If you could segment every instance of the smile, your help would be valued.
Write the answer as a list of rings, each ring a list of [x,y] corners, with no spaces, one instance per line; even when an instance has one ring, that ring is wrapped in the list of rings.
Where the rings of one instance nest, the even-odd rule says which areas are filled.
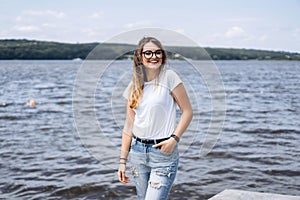
[[[159,62],[156,60],[152,60],[147,62],[152,63],[154,64]]]

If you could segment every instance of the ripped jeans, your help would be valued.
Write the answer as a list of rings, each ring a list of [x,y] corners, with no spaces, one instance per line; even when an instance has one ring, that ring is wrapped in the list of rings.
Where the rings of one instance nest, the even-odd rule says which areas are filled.
[[[160,151],[160,148],[153,148],[151,144],[144,144],[140,142],[133,139],[131,145],[130,157],[129,157],[132,167],[131,171],[135,182],[138,198],[140,200],[162,200],[167,199],[169,193],[175,178],[178,167],[179,156],[177,144],[172,154],[166,154]]]

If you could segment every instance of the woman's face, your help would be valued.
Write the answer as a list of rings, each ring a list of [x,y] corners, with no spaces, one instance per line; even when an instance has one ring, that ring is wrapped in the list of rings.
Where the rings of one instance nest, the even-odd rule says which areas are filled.
[[[145,44],[142,51],[142,61],[144,66],[149,69],[158,69],[161,65],[162,63],[163,53],[162,51],[158,46],[151,42],[149,42]]]

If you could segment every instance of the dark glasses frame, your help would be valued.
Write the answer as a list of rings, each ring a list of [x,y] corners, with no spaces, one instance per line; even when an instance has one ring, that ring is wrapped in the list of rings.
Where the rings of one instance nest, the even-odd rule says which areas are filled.
[[[163,54],[163,50],[161,49],[159,49],[154,52],[150,50],[149,50],[142,52],[142,53],[146,59],[150,59],[154,56],[152,55],[155,55],[155,57],[160,58],[162,58]],[[151,56],[150,54],[151,52]],[[147,55],[148,54],[150,55]]]

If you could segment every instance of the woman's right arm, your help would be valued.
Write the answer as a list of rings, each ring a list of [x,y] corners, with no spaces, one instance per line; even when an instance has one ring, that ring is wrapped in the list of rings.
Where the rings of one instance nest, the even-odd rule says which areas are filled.
[[[131,142],[132,138],[132,131],[134,122],[135,112],[130,108],[129,103],[127,103],[127,107],[125,124],[122,133],[122,142],[120,158],[120,163],[119,167],[118,174],[119,181],[123,183],[124,184],[128,183],[130,181],[128,177],[125,175],[126,167],[126,163],[130,149]]]

